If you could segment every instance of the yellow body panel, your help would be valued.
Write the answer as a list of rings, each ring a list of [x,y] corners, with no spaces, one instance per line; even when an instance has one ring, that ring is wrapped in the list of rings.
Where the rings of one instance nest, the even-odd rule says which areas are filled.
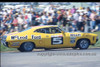
[[[37,29],[51,27],[58,27],[56,26],[37,26],[35,27],[31,27],[31,29],[21,32],[17,32],[8,34],[6,35],[7,37],[6,42],[8,42],[8,46],[10,47],[19,48],[21,44],[22,46],[22,43],[27,42],[33,42],[34,43],[36,48],[42,48],[40,47],[45,48],[54,48],[69,47],[75,47],[78,40],[81,39],[85,39],[83,38],[88,39],[90,40],[90,44],[95,44],[96,43],[96,39],[97,35],[95,34],[87,33],[83,33],[77,32],[71,33],[67,32],[63,33],[59,33],[51,34],[43,33],[33,32]],[[52,35],[53,37],[58,36],[64,37],[63,38],[63,44],[52,45],[51,43],[51,39]],[[71,39],[73,42],[75,39],[75,42],[71,43]],[[36,38],[34,39],[32,39],[32,36]]]

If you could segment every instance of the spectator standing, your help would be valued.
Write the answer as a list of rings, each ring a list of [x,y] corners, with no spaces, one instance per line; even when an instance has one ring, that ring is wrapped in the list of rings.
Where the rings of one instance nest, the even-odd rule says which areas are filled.
[[[63,24],[62,23],[63,14],[61,13],[57,15],[59,16],[57,17],[58,21],[58,25],[59,27]]]
[[[80,13],[79,19],[78,22],[78,30],[80,31],[84,31],[84,24],[83,19],[84,21],[83,17],[83,13]]]
[[[91,33],[94,28],[95,30],[96,22],[96,15],[95,11],[92,10],[92,12],[90,16],[91,22],[90,20],[91,31]]]
[[[54,15],[52,16],[55,16],[57,19],[58,16],[57,11],[54,11]]]
[[[91,9],[88,7],[87,6],[86,12],[88,16],[89,18],[91,14]]]
[[[5,17],[8,13],[6,9],[4,12],[3,10],[3,14]]]
[[[98,26],[98,31],[100,31],[100,16],[98,16],[96,21]]]
[[[100,17],[100,4],[99,6],[98,14]]]
[[[27,12],[25,12],[24,19],[24,28],[27,28],[29,25],[29,20]]]
[[[41,22],[42,24],[42,19],[40,14],[39,17],[35,19],[34,24],[34,26],[42,25]]]
[[[23,21],[23,16],[21,15],[19,15],[18,19],[17,17],[18,21],[18,29],[20,32],[23,28],[24,20]]]
[[[30,12],[34,11],[33,10],[32,4],[30,7]]]
[[[13,28],[16,32],[17,30],[18,26],[17,28],[18,24],[18,20],[16,16],[15,16],[13,21],[12,24],[12,30]]]
[[[3,20],[3,16],[4,15],[0,14],[0,25]]]
[[[23,9],[23,14],[25,14],[26,10],[25,5]]]
[[[47,25],[48,23],[47,24],[48,18],[48,17],[45,12],[44,12],[42,16],[41,15],[42,21],[41,25]]]
[[[12,20],[9,18],[11,17],[7,17],[6,21],[5,25],[6,23],[8,30],[11,26]]]
[[[67,15],[65,15],[67,14],[63,15],[62,20],[64,30],[67,31],[66,25],[68,21],[67,19]]]
[[[97,6],[96,10],[98,11],[96,11],[99,16],[100,16],[100,5],[97,5]]]
[[[83,17],[85,25],[84,30],[86,32],[88,32],[89,26],[88,25],[89,19],[87,15],[85,14],[84,13]]]
[[[54,15],[52,19],[53,25],[57,25],[58,20],[56,16]]]
[[[47,21],[48,25],[52,25],[53,24],[52,20],[52,16],[50,12],[48,15],[48,20]]]
[[[3,29],[4,27],[7,31],[8,29],[8,24],[6,23],[8,20],[7,15],[3,21]]]
[[[74,21],[77,25],[79,17],[79,12],[75,12],[73,15],[73,16]]]
[[[36,25],[35,24],[36,16],[35,12],[32,12],[32,26]]]
[[[76,9],[74,5],[72,9],[71,8],[71,12],[73,15],[76,11]]]
[[[29,26],[32,25],[32,14],[29,10],[27,14],[29,21]]]

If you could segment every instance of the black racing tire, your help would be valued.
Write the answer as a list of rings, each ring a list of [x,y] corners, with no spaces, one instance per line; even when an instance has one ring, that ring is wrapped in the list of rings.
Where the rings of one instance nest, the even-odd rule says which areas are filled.
[[[48,48],[43,48],[46,50],[51,50]]]
[[[89,45],[90,45],[90,41],[86,39],[81,39],[80,41],[79,39],[78,45],[79,49],[88,49]]]
[[[75,47],[72,47],[72,49],[77,49],[78,47],[77,43]]]
[[[31,42],[26,42],[22,44],[18,49],[20,52],[31,52],[35,47],[35,45]]]
[[[72,49],[77,49],[77,47],[72,47]]]

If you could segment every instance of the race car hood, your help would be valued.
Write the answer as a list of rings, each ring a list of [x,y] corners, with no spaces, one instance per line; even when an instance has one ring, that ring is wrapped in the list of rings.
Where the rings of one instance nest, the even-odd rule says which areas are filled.
[[[19,33],[17,30],[16,32],[8,33],[10,34],[5,34],[6,36],[13,35]]]

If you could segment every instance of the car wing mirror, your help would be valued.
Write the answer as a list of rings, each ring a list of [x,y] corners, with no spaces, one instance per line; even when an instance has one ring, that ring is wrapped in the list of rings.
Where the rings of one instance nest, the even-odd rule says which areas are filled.
[[[64,34],[64,31],[61,31],[62,34]]]

